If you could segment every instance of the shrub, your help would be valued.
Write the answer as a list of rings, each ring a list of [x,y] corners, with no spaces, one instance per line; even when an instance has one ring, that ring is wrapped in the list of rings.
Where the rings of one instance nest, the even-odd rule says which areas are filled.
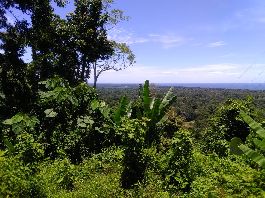
[[[43,192],[41,188],[42,184],[41,181],[38,181],[34,178],[32,170],[28,167],[23,164],[23,162],[16,157],[0,156],[0,197],[30,197],[46,197],[44,192]]]
[[[229,143],[233,137],[241,137],[244,141],[250,132],[248,125],[244,121],[238,117],[241,109],[243,109],[250,114],[253,112],[251,105],[252,104],[251,100],[241,101],[243,100],[228,100],[225,104],[221,105],[214,116],[210,121],[210,126],[205,132],[203,138],[202,147],[205,153],[210,153],[214,152],[220,156],[227,156],[229,152]]]
[[[195,179],[191,185],[191,190],[189,194],[186,194],[187,197],[245,197],[264,197],[264,182],[260,182],[265,175],[260,174],[257,170],[253,169],[246,164],[244,160],[234,156],[227,158],[220,158],[215,155],[211,155],[207,156],[197,152],[194,153],[194,158],[198,167],[197,175]]]

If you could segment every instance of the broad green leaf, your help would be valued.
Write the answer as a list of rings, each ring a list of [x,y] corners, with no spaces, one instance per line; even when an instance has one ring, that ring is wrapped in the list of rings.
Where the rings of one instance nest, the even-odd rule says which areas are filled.
[[[100,108],[100,104],[98,100],[93,100],[91,103],[91,107],[93,111],[97,109],[99,106]]]
[[[119,124],[122,117],[126,115],[128,110],[128,106],[129,108],[128,104],[129,104],[128,100],[126,96],[125,96],[121,98],[120,101],[119,105],[115,112],[114,113],[114,119],[115,123]]]
[[[8,125],[12,125],[13,124],[13,120],[11,119],[5,119],[7,120],[3,121],[3,124]]]
[[[23,119],[23,115],[19,114],[17,114],[11,118],[4,121],[3,124],[8,125],[10,125],[21,122]]]
[[[161,100],[159,99],[155,99],[154,102],[153,106],[151,110],[151,111],[150,115],[151,113],[150,119],[155,122],[156,122],[160,119],[161,119],[160,111],[158,110],[160,110],[159,107],[161,103]]]
[[[148,114],[150,110],[151,99],[150,97],[149,82],[150,81],[146,80],[143,88],[143,97],[142,95],[144,110],[146,115],[148,115]]]
[[[264,151],[265,151],[265,139],[261,140],[260,140],[256,138],[253,140],[253,141],[256,146],[260,149]]]
[[[154,96],[152,99],[151,97],[150,108],[151,109],[153,109],[154,103],[156,99]]]
[[[176,97],[173,93],[173,87],[171,87],[163,99],[159,107],[160,111],[160,113],[164,113],[164,112],[174,101]]]
[[[16,133],[16,134],[20,134],[24,129],[25,127],[23,125],[19,124],[14,124],[16,125],[12,125],[12,131]]]
[[[24,116],[20,114],[16,114],[16,115],[12,117],[13,123],[18,123],[22,121],[24,117]]]
[[[167,122],[168,116],[165,114],[160,120],[157,124],[159,127],[159,125],[163,125],[164,122],[165,124],[166,120]]]
[[[4,136],[3,141],[5,145],[11,153],[14,153],[15,149],[11,142],[6,138]]]
[[[238,147],[242,144],[243,144],[242,140],[240,138],[236,137],[232,138],[232,139],[230,143],[230,149],[231,153],[238,155],[242,155],[243,153],[243,151]]]
[[[258,164],[263,168],[265,168],[265,157],[261,155],[257,152],[251,149],[245,145],[243,144],[242,143],[239,147],[248,157]]]
[[[240,115],[245,122],[249,125],[254,132],[258,134],[261,138],[265,138],[265,131],[261,126],[260,124],[255,121],[248,115],[245,112],[241,111],[240,110]]]
[[[58,113],[56,112],[52,109],[47,109],[43,112],[46,114],[46,117],[51,117],[49,118],[56,117]]]

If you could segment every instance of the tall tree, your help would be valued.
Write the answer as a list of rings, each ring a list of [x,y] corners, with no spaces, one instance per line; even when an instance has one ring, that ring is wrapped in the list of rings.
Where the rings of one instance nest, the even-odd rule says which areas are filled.
[[[101,60],[102,59],[96,60],[93,64],[93,77],[94,85],[93,83],[94,88],[96,88],[98,77],[104,72],[110,70],[119,71],[128,67],[132,65],[135,61],[135,56],[130,49],[125,43],[118,43],[114,42],[114,51],[110,58]]]
[[[128,47],[122,44],[118,45],[107,38],[108,29],[114,26],[120,21],[126,18],[120,10],[111,10],[110,7],[112,0],[74,0],[75,9],[74,12],[69,14],[65,19],[55,14],[52,4],[52,0],[0,0],[0,70],[1,80],[0,78],[1,91],[10,103],[8,106],[12,109],[21,110],[21,108],[34,103],[34,98],[37,94],[39,82],[56,75],[64,78],[68,80],[70,85],[74,85],[81,81],[86,81],[90,77],[91,69],[97,65],[96,76],[95,80],[103,71],[111,69],[120,70],[123,66],[115,67],[113,64],[123,60],[127,60],[131,63],[134,57]],[[26,19],[16,18],[14,23],[9,23],[6,16],[7,12],[12,13],[13,10],[17,10],[27,16]],[[27,64],[23,59],[26,49],[30,49],[32,60]],[[64,7],[66,0],[53,0],[59,6]],[[104,66],[98,64],[104,61]]]

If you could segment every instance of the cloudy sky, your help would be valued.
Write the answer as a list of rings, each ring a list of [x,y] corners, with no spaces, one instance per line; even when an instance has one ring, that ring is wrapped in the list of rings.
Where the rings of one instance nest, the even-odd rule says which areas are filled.
[[[165,0],[161,1],[147,0],[116,0],[114,6],[122,10],[130,17],[129,21],[124,22],[110,32],[110,37],[118,41],[128,43],[136,56],[136,65],[123,71],[105,73],[100,77],[99,82],[142,82],[146,79],[158,83],[207,83],[211,82],[216,83],[255,83],[265,82],[265,0]]]
[[[161,1],[155,0],[114,0],[113,8],[117,8],[123,10],[130,19],[121,23],[117,26],[109,31],[109,38],[128,44],[136,56],[136,63],[134,66],[118,72],[112,71],[106,72],[101,75],[99,79],[99,83],[140,83],[147,79],[154,83],[265,83],[265,0],[165,0]],[[66,9],[60,9],[56,8],[56,13],[63,14],[73,11],[74,7],[70,4]]]

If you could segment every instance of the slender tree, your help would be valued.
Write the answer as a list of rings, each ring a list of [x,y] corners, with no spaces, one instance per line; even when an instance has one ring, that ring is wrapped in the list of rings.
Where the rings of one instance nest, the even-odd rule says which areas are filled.
[[[122,70],[132,65],[135,61],[135,56],[130,49],[125,43],[118,43],[114,42],[114,51],[111,57],[107,59],[103,59],[96,60],[93,64],[93,78],[94,83],[93,85],[95,89],[96,87],[98,78],[103,72],[111,70],[118,71]]]

